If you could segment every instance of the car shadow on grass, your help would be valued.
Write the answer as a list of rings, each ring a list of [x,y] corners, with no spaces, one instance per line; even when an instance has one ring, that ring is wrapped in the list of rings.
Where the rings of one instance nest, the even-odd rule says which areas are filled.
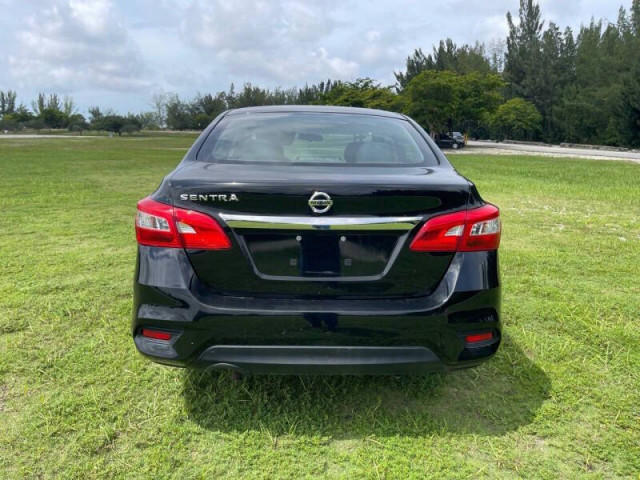
[[[421,436],[431,433],[471,433],[483,435],[501,435],[530,423],[549,394],[550,382],[548,377],[507,335],[497,356],[479,367],[450,373],[400,377],[308,376],[248,376],[240,381],[234,381],[230,372],[209,372],[186,370],[184,374],[184,401],[189,418],[204,428],[223,432],[268,431],[270,435],[320,435],[335,438],[356,438],[372,435],[386,436],[390,435]]]

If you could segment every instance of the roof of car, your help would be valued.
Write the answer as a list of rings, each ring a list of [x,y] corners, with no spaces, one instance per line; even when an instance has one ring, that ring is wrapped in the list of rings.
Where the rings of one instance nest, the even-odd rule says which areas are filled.
[[[248,107],[230,110],[227,115],[235,115],[249,113],[280,113],[295,112],[318,113],[338,113],[347,114],[370,115],[397,118],[406,118],[398,113],[381,110],[364,108],[333,106],[290,105],[278,105],[276,106],[266,106]]]

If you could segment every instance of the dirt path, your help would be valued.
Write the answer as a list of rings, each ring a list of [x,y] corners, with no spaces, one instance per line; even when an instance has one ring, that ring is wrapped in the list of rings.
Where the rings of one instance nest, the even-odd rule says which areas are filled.
[[[640,152],[636,151],[622,151],[567,147],[517,144],[497,143],[481,141],[469,141],[466,148],[460,150],[455,153],[466,154],[477,154],[512,155],[516,154],[529,155],[536,155],[552,157],[565,157],[582,158],[604,160],[625,160],[640,164]],[[451,153],[451,150],[445,153]]]

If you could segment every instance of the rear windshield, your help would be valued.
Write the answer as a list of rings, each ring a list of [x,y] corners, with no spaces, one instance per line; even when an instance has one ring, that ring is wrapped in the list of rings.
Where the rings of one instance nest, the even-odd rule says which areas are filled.
[[[226,116],[212,131],[198,153],[197,160],[218,163],[265,163],[299,165],[408,166],[435,166],[439,162],[417,130],[406,120],[369,115],[330,113],[306,113],[251,113]]]

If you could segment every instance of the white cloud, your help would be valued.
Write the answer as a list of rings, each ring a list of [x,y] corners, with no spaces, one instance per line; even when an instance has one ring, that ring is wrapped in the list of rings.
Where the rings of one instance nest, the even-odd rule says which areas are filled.
[[[181,23],[181,32],[186,42],[197,48],[240,51],[247,50],[281,49],[285,47],[296,47],[295,42],[301,46],[307,45],[331,34],[337,23],[328,14],[338,2],[332,1],[315,4],[309,4],[299,0],[272,1],[258,0],[216,0],[205,2],[194,0],[187,9]]]
[[[16,31],[17,49],[8,56],[10,75],[21,85],[42,85],[43,90],[56,90],[69,91],[82,88],[103,88],[115,90],[137,90],[149,87],[150,82],[144,78],[145,66],[142,56],[123,25],[109,0],[69,0],[68,2],[36,3],[39,7],[27,17],[23,25]]]
[[[106,0],[69,0],[69,7],[71,12],[71,16],[75,19],[83,26],[86,33],[90,35],[97,34],[104,34],[108,29],[109,25],[108,20],[112,5],[110,1]]]
[[[370,42],[374,42],[380,38],[380,32],[376,30],[369,30],[366,34],[366,39]]]
[[[245,80],[275,82],[300,82],[312,78],[331,77],[354,77],[358,70],[358,62],[331,54],[328,48],[322,45],[322,41],[333,33],[339,23],[329,14],[338,4],[337,0],[314,4],[297,0],[289,0],[278,2],[259,0],[219,0],[203,3],[196,0],[186,10],[180,26],[181,35],[186,43],[211,61],[218,61],[232,75],[245,75]]]

